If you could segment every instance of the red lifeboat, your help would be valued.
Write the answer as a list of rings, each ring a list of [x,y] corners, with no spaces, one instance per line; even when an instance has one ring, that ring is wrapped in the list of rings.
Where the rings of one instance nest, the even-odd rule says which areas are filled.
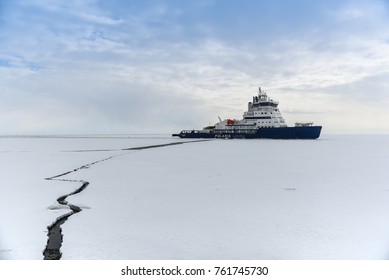
[[[233,125],[235,122],[235,120],[229,119],[227,119],[227,125]]]

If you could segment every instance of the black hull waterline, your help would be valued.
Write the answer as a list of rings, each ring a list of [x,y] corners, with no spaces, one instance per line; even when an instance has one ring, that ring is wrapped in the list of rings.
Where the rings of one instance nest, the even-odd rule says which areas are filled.
[[[282,127],[260,128],[253,130],[248,131],[230,130],[225,130],[205,131],[199,130],[183,131],[178,134],[174,134],[171,136],[176,136],[182,138],[226,138],[231,139],[235,138],[240,139],[316,139],[320,137],[322,126],[297,126],[293,127]]]

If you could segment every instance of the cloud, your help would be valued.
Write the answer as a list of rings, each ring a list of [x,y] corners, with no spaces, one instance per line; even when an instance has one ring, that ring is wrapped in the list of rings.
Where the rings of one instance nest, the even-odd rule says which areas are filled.
[[[384,1],[347,1],[344,3],[340,2],[340,6],[339,6],[334,10],[330,10],[330,12],[336,20],[341,22],[348,21],[360,21],[358,20],[367,21],[371,21],[371,20],[375,21],[378,19],[385,19],[387,12],[387,7]]]
[[[236,21],[229,12],[241,7],[231,6],[227,16],[209,17],[216,8],[220,8],[218,0],[204,5],[189,5],[193,12],[188,7],[171,2],[151,1],[144,5],[137,1],[122,6],[117,2],[78,1],[62,3],[44,0],[23,5],[8,15],[9,25],[2,36],[4,43],[0,48],[0,82],[3,118],[0,122],[0,133],[24,131],[80,133],[169,132],[187,128],[199,128],[217,120],[217,116],[239,118],[259,85],[268,91],[270,96],[280,101],[280,108],[290,124],[303,118],[325,124],[329,131],[340,131],[348,124],[342,120],[360,119],[360,131],[372,131],[366,119],[374,120],[373,114],[379,113],[381,122],[374,130],[389,132],[388,122],[382,121],[389,117],[383,108],[388,101],[386,92],[389,69],[388,31],[381,31],[386,22],[387,10],[381,11],[377,18],[370,16],[380,6],[379,2],[357,4],[350,2],[331,9],[322,3],[325,8],[315,21],[311,16],[303,17],[309,22],[292,24],[297,29],[283,34],[282,24],[289,24],[291,19],[283,22],[276,9],[266,19],[279,20],[276,30],[270,24],[265,31],[253,17],[230,30],[216,21]],[[366,29],[353,30],[354,25],[367,20]],[[357,110],[372,111],[371,115],[360,117]],[[376,109],[367,107],[368,100],[376,100]],[[308,10],[318,12],[318,7],[308,7]],[[342,114],[346,114],[341,121],[337,120]],[[242,33],[235,38],[236,30]],[[370,88],[370,98],[365,97]],[[358,126],[353,126],[354,131],[358,131]]]
[[[79,16],[80,18],[95,24],[106,25],[117,25],[122,23],[123,22],[119,19],[115,19],[105,16],[90,14],[85,13],[77,14],[79,13],[74,13],[75,16]]]

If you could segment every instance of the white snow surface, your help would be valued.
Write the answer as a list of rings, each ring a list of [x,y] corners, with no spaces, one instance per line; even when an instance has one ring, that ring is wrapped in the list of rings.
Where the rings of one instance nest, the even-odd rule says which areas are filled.
[[[107,137],[0,137],[1,196],[0,259],[41,259],[47,240],[47,227],[59,216],[70,210],[55,201],[60,196],[74,191],[82,183],[48,180],[43,179],[76,169],[86,164],[113,156],[107,160],[58,178],[89,181],[89,186],[80,193],[66,198],[69,203],[82,207],[82,211],[70,217],[62,226],[63,234],[62,259],[370,259],[389,259],[389,135],[323,135],[317,140],[215,140],[141,150],[126,151],[120,149],[184,141],[167,136]]]

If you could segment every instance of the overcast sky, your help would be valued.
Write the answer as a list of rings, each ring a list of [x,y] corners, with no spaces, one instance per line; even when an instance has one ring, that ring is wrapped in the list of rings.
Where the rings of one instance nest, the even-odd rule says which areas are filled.
[[[323,133],[389,133],[389,2],[374,0],[359,1],[325,0],[314,1],[234,0],[113,0],[109,1],[53,0],[36,0],[22,1],[0,0],[0,134],[139,133],[173,133],[184,129],[201,128],[222,118],[240,118],[259,86],[266,90],[270,97],[280,102],[279,107],[289,126],[298,121],[312,121],[323,126]]]

